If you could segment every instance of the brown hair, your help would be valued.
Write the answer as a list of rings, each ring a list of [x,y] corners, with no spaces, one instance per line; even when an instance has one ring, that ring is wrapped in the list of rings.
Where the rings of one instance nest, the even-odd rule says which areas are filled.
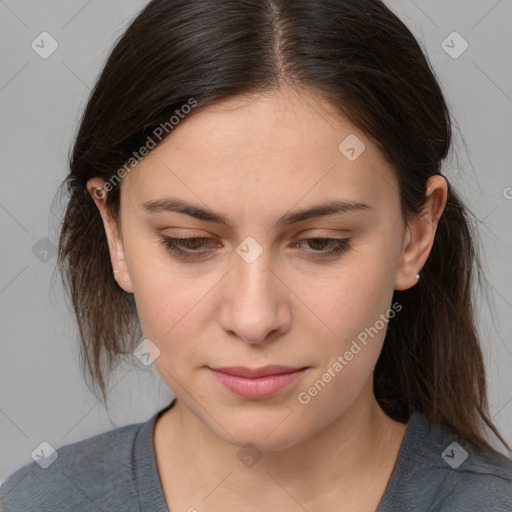
[[[131,353],[142,337],[133,295],[123,291],[113,279],[106,236],[99,212],[85,185],[90,178],[98,176],[107,181],[150,139],[163,124],[170,134],[169,118],[193,98],[197,103],[190,116],[219,101],[236,95],[272,91],[283,85],[310,92],[330,102],[377,145],[397,174],[404,221],[423,210],[427,178],[439,172],[452,143],[450,113],[429,61],[409,29],[379,0],[230,0],[207,2],[200,0],[153,0],[140,12],[114,46],[87,102],[70,157],[70,170],[65,182],[69,195],[59,241],[58,263],[79,326],[81,365],[106,402],[106,379],[122,356]],[[378,402],[389,417],[405,423],[413,410],[423,413],[431,423],[441,423],[480,448],[493,448],[486,439],[485,425],[511,450],[489,417],[484,364],[475,323],[474,284],[482,281],[472,217],[450,184],[447,204],[437,228],[434,244],[418,284],[407,291],[395,291],[393,299],[403,306],[402,312],[389,322],[384,345],[374,372],[374,391]],[[113,218],[118,222],[121,184],[107,193],[106,204]]]

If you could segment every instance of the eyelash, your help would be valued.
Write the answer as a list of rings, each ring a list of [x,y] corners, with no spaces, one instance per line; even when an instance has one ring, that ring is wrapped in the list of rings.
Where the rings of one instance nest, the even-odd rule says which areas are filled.
[[[179,247],[180,244],[185,244],[191,241],[208,241],[214,239],[207,237],[197,237],[175,238],[163,236],[161,242],[170,252],[174,253],[177,257],[185,259],[199,259],[214,251],[202,251],[184,250]],[[300,242],[315,240],[320,240],[323,242],[331,242],[336,246],[329,251],[313,251],[311,256],[315,259],[327,258],[346,253],[350,250],[350,239],[342,239],[323,237],[303,238]],[[297,247],[298,243],[293,244]]]

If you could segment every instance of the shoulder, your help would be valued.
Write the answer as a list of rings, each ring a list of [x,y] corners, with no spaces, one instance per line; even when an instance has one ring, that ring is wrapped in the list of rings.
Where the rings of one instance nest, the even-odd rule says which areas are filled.
[[[102,509],[102,504],[112,500],[112,489],[118,489],[121,496],[130,501],[130,493],[133,488],[133,447],[136,436],[143,423],[135,423],[108,431],[80,441],[62,446],[54,450],[48,445],[42,445],[40,456],[37,452],[33,455],[37,459],[23,466],[10,475],[0,487],[0,508],[3,512],[20,511],[48,511],[61,509],[86,511]]]
[[[512,512],[512,461],[499,453],[488,450],[484,451],[477,450],[471,443],[442,426],[430,424],[424,416],[416,412],[412,415],[397,462],[396,473],[392,475],[391,491],[387,505],[399,502],[404,503],[415,503],[415,510],[427,510],[431,512],[482,512]]]
[[[460,456],[465,458],[457,468],[450,467],[443,478],[441,487],[444,492],[443,510],[460,510],[462,505],[465,512],[485,510],[491,512],[512,512],[512,461],[493,452],[478,452],[470,445],[461,446],[457,441],[453,441],[454,445],[448,448],[443,457],[452,457],[452,450],[464,450]]]

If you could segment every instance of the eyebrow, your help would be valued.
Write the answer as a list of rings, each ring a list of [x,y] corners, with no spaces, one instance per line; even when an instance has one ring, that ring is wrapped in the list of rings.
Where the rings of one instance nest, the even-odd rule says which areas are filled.
[[[140,205],[147,213],[174,212],[191,216],[198,219],[216,223],[232,228],[232,224],[226,216],[187,202],[181,199],[170,197],[152,200],[143,203]],[[334,200],[323,204],[319,204],[308,208],[287,213],[281,216],[276,222],[276,226],[289,226],[311,218],[315,218],[361,210],[372,210],[370,206],[364,203],[354,201]]]

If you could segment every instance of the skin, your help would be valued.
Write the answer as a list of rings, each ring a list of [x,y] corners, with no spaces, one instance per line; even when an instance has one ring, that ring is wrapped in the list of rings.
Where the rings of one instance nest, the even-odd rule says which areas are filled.
[[[371,326],[391,307],[393,291],[413,287],[431,249],[438,221],[446,203],[447,183],[440,175],[428,181],[424,211],[405,225],[401,216],[397,180],[392,168],[370,139],[338,114],[332,106],[307,93],[285,88],[268,94],[231,98],[187,117],[123,179],[121,192],[121,229],[117,228],[95,190],[105,183],[96,177],[86,184],[102,215],[118,284],[128,293],[134,293],[143,333],[160,351],[153,364],[179,401],[156,422],[154,433],[155,453],[165,497],[172,511],[267,510],[338,510],[375,511],[390,478],[407,426],[391,420],[378,405],[372,390],[373,370],[384,342],[385,326],[306,405],[298,402],[298,392],[307,391],[350,346],[360,333]],[[243,399],[222,386],[207,367],[238,365],[254,368],[268,364],[308,367],[299,379],[273,397],[261,400]],[[141,203],[171,195],[227,216],[232,228],[175,212],[144,213]],[[347,200],[367,203],[368,209],[309,219],[284,227],[274,225],[280,215],[331,200]],[[210,237],[215,240],[187,247],[212,253],[195,260],[179,259],[159,242],[162,234],[174,237]],[[304,240],[317,237],[350,238],[350,249],[339,256],[314,258],[316,253],[329,251],[333,245]],[[348,160],[337,147],[351,133],[363,141],[367,149],[354,161]],[[249,264],[235,250],[248,235],[257,241],[263,252]],[[249,468],[236,455],[247,442],[256,447],[261,458]]]

